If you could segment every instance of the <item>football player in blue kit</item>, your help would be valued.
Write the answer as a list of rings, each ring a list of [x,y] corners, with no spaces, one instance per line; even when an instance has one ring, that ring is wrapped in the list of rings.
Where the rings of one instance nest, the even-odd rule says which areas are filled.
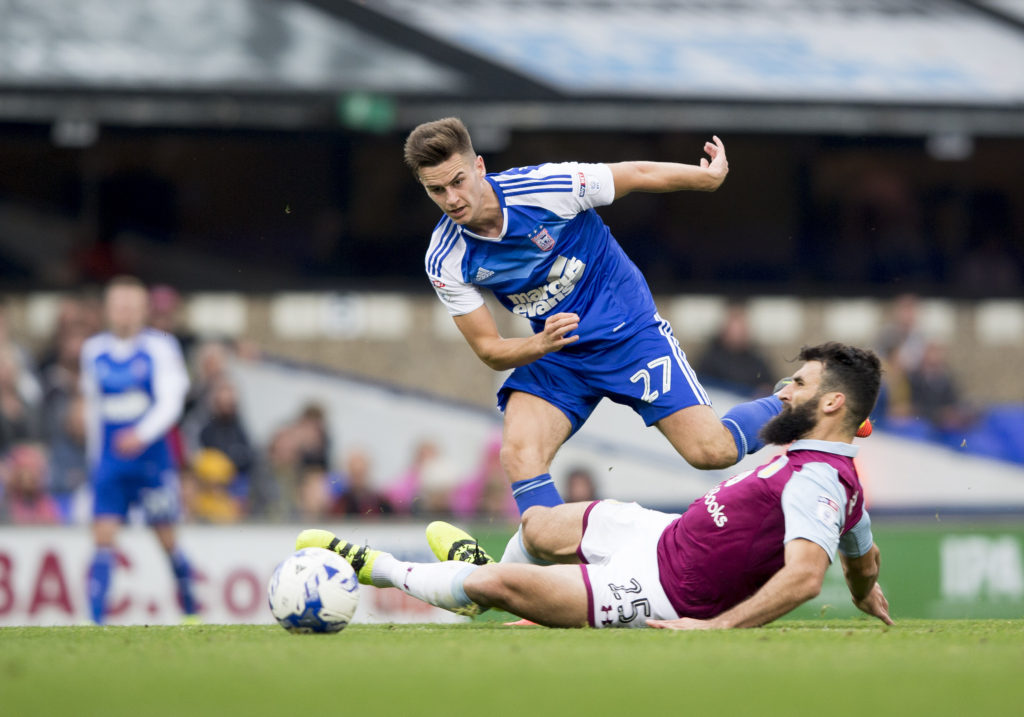
[[[91,620],[100,625],[104,622],[107,596],[115,563],[115,538],[132,505],[141,506],[146,520],[153,529],[169,559],[186,620],[194,620],[197,611],[189,562],[177,544],[175,526],[180,514],[180,493],[176,466],[166,434],[180,418],[189,382],[179,344],[172,335],[144,328],[149,307],[146,287],[134,277],[117,277],[105,288],[104,307],[109,330],[89,338],[81,350],[81,387],[85,402],[88,422],[87,445],[94,491],[93,528],[96,552],[88,573],[88,596]]]
[[[776,395],[738,405],[719,419],[666,320],[659,315],[645,279],[594,210],[633,192],[715,191],[729,173],[724,144],[717,136],[703,146],[708,156],[695,165],[666,162],[630,161],[608,164],[561,163],[517,168],[489,175],[461,119],[447,118],[419,125],[407,136],[404,161],[444,215],[434,229],[426,256],[426,274],[474,353],[495,371],[514,369],[499,391],[497,404],[504,412],[502,461],[521,512],[533,505],[553,506],[562,502],[548,471],[559,447],[582,425],[603,397],[632,407],[648,425],[656,425],[686,461],[700,469],[724,468],[762,447],[757,431],[783,407]],[[488,289],[506,309],[529,320],[535,333],[527,338],[502,337],[480,291]]]

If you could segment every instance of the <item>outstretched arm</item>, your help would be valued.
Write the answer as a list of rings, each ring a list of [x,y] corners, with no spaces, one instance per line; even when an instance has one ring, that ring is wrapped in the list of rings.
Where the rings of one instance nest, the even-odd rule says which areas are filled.
[[[659,193],[685,190],[706,191],[714,191],[724,182],[729,169],[724,145],[718,137],[714,136],[712,141],[705,143],[704,150],[711,159],[702,158],[699,165],[666,162],[632,161],[609,164],[613,177],[616,200],[634,191]]]
[[[718,629],[752,627],[763,625],[787,613],[819,594],[829,562],[828,555],[822,547],[811,541],[800,538],[787,542],[785,548],[785,565],[751,597],[727,611],[709,620],[682,618],[674,620],[648,620],[650,627],[685,630],[692,629]]]
[[[846,580],[849,587],[854,605],[864,612],[877,618],[889,626],[894,624],[890,616],[888,603],[877,581],[880,565],[880,550],[874,543],[870,550],[864,555],[857,558],[848,558],[844,555],[840,554]]]
[[[578,335],[566,336],[579,326],[579,316],[571,313],[558,313],[547,318],[543,331],[526,338],[506,338],[501,336],[490,310],[484,305],[467,314],[454,317],[455,323],[473,350],[483,362],[493,369],[500,371],[522,366],[578,340]]]

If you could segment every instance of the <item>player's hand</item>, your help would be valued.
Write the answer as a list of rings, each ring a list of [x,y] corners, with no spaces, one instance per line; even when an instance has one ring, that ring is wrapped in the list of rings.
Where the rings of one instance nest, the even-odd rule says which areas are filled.
[[[579,340],[579,335],[570,336],[566,335],[578,329],[579,323],[579,316],[573,313],[558,313],[547,318],[543,330],[536,335],[541,342],[542,348],[545,354],[561,350],[565,346]]]
[[[679,618],[671,620],[647,620],[647,625],[651,628],[677,630],[703,630],[722,629],[710,621],[691,618]]]
[[[124,428],[114,434],[113,439],[113,443],[116,454],[123,458],[132,458],[142,453],[147,445],[137,435],[133,429],[129,428]]]
[[[861,600],[853,599],[853,602],[856,607],[869,615],[876,617],[887,625],[895,625],[889,614],[889,605],[877,581],[867,596]]]
[[[706,170],[713,181],[714,185],[711,190],[717,189],[724,182],[729,169],[724,144],[718,136],[713,136],[713,141],[706,142],[704,146],[704,151],[710,156],[710,160],[703,158],[700,161],[701,168]]]

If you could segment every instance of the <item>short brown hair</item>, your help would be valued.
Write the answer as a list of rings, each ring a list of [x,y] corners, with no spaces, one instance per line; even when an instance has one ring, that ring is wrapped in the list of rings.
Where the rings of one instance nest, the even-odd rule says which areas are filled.
[[[420,169],[439,165],[455,154],[475,154],[469,133],[463,122],[458,117],[450,117],[421,124],[410,133],[404,145],[404,162],[417,177]]]

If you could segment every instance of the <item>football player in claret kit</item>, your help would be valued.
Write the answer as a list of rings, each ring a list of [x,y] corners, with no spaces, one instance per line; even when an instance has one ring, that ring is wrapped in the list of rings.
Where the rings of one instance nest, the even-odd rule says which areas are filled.
[[[93,528],[96,551],[88,574],[88,596],[91,620],[100,625],[104,622],[108,592],[115,563],[115,538],[131,507],[139,505],[169,559],[186,619],[194,621],[197,610],[189,562],[177,545],[175,525],[180,515],[180,494],[177,469],[166,435],[180,418],[189,382],[180,348],[175,336],[145,328],[148,306],[146,287],[134,277],[117,277],[108,284],[103,302],[109,330],[89,338],[81,349],[81,387],[85,401],[88,422],[87,445],[94,491]]]
[[[405,163],[445,215],[433,231],[426,256],[426,271],[438,295],[474,352],[493,370],[514,369],[499,391],[497,404],[505,412],[501,458],[521,513],[533,505],[554,506],[562,502],[548,471],[556,453],[605,397],[633,408],[649,426],[656,425],[676,449],[693,466],[706,469],[727,467],[763,446],[757,437],[759,428],[782,409],[776,395],[737,405],[719,419],[668,324],[660,315],[644,278],[594,210],[633,192],[714,191],[725,181],[728,167],[724,145],[717,137],[703,146],[708,158],[695,165],[666,162],[627,161],[612,164],[550,163],[487,175],[482,157],[475,154],[468,131],[457,117],[419,125],[409,135],[404,148]],[[531,321],[535,334],[528,338],[502,338],[480,290],[489,289],[506,309]],[[514,535],[509,548],[514,550],[521,539]]]
[[[838,550],[854,605],[866,613],[892,625],[888,603],[877,581],[881,554],[873,539],[863,492],[853,459],[857,452],[852,440],[877,399],[881,375],[880,362],[875,353],[835,342],[801,350],[802,366],[778,394],[785,408],[760,431],[764,441],[790,447],[767,463],[722,482],[693,502],[683,515],[647,510],[636,504],[603,501],[532,507],[523,515],[523,561],[494,563],[464,532],[431,547],[442,563],[409,563],[367,546],[358,546],[318,529],[301,532],[296,547],[328,547],[349,560],[362,583],[396,588],[431,604],[469,616],[495,606],[537,623],[555,627],[651,627],[681,629],[710,629],[760,626],[787,613],[820,593],[827,568]]]

